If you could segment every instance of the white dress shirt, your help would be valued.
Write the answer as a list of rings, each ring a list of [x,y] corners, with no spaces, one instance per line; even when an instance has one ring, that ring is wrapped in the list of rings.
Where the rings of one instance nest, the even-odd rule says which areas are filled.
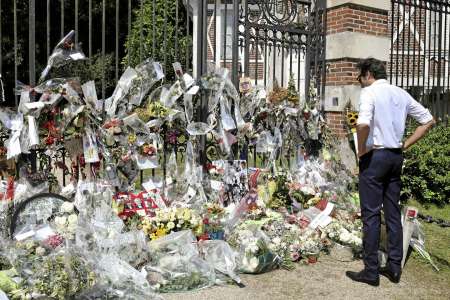
[[[429,111],[414,99],[404,90],[396,86],[392,85],[385,79],[376,80],[372,85],[362,89],[360,97],[359,110],[359,114],[357,124],[366,124],[370,126],[370,131],[366,146],[368,149],[373,148],[401,148],[405,127],[406,119],[408,115],[412,117],[421,124],[425,124],[431,121],[433,118]]]

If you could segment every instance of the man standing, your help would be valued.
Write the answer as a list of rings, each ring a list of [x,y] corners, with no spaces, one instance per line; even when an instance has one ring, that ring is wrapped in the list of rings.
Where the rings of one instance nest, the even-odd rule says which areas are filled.
[[[365,269],[360,272],[347,271],[346,275],[354,281],[366,283],[375,286],[379,286],[379,274],[386,276],[391,282],[398,283],[401,275],[401,263],[403,254],[402,243],[402,228],[399,202],[401,187],[401,174],[403,162],[402,152],[421,139],[434,124],[434,120],[429,111],[416,101],[404,90],[392,85],[386,80],[387,76],[385,66],[382,62],[372,58],[361,61],[358,65],[360,72],[358,79],[362,87],[357,128],[359,164],[359,190],[363,228],[363,257]],[[378,254],[380,234],[380,213],[383,206],[386,223],[388,239],[388,261],[385,268],[378,269]],[[406,141],[402,144],[406,120],[408,114],[421,124]]]

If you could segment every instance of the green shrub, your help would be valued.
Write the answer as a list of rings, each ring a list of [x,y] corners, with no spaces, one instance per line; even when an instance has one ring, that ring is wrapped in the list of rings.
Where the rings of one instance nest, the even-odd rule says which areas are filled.
[[[141,8],[140,6],[134,10],[135,19],[132,25],[131,32],[126,41],[126,55],[121,62],[124,66],[128,65],[135,66],[139,64],[143,60],[147,58],[152,58],[164,65],[165,60],[168,66],[164,66],[166,71],[166,78],[170,80],[174,78],[174,72],[171,64],[179,60],[183,66],[186,59],[186,49],[191,43],[191,38],[187,35],[186,28],[186,13],[181,0],[155,0],[155,9],[153,9],[154,0],[144,0]],[[179,10],[177,19],[176,2],[178,2]],[[163,17],[167,15],[167,20]]]
[[[433,203],[439,205],[443,205],[450,202],[450,127],[440,126],[436,126],[420,141],[405,152],[405,159],[402,180],[403,184],[402,199],[414,198],[423,203]]]

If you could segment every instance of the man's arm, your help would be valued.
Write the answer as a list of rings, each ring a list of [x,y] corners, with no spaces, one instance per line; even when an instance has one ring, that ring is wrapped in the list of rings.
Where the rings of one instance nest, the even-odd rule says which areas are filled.
[[[374,109],[374,99],[372,95],[366,89],[362,89],[360,96],[359,113],[356,130],[357,130],[358,152],[358,156],[360,157],[367,153],[371,149],[367,149],[367,141],[370,131],[370,127],[369,125],[373,119]]]
[[[414,144],[422,138],[432,127],[436,122],[433,118],[432,120],[425,124],[418,126],[412,135],[408,138],[406,140],[404,143],[403,148],[405,150],[412,146]]]
[[[412,117],[422,125],[417,127],[415,131],[410,137],[406,139],[405,144],[404,142],[403,146],[404,151],[421,139],[435,123],[434,117],[430,114],[429,110],[422,106],[421,104],[411,97],[410,98],[410,102],[408,108],[408,115]]]
[[[368,151],[367,147],[366,146],[367,140],[369,135],[370,129],[369,125],[365,124],[358,124],[356,128],[357,130],[358,150],[358,156],[360,157],[367,153]]]

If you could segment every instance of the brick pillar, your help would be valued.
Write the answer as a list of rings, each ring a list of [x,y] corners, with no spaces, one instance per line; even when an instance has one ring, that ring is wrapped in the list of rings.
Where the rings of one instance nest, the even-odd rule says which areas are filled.
[[[341,137],[345,137],[346,133],[344,109],[346,104],[350,101],[353,107],[357,110],[360,91],[360,86],[356,79],[358,72],[356,65],[363,58],[372,57],[384,61],[388,61],[390,45],[390,32],[388,26],[388,11],[391,7],[391,0],[380,0],[376,1],[368,0],[328,0],[327,7],[327,47],[326,51],[327,65],[325,96],[325,107],[327,122],[335,133]]]

